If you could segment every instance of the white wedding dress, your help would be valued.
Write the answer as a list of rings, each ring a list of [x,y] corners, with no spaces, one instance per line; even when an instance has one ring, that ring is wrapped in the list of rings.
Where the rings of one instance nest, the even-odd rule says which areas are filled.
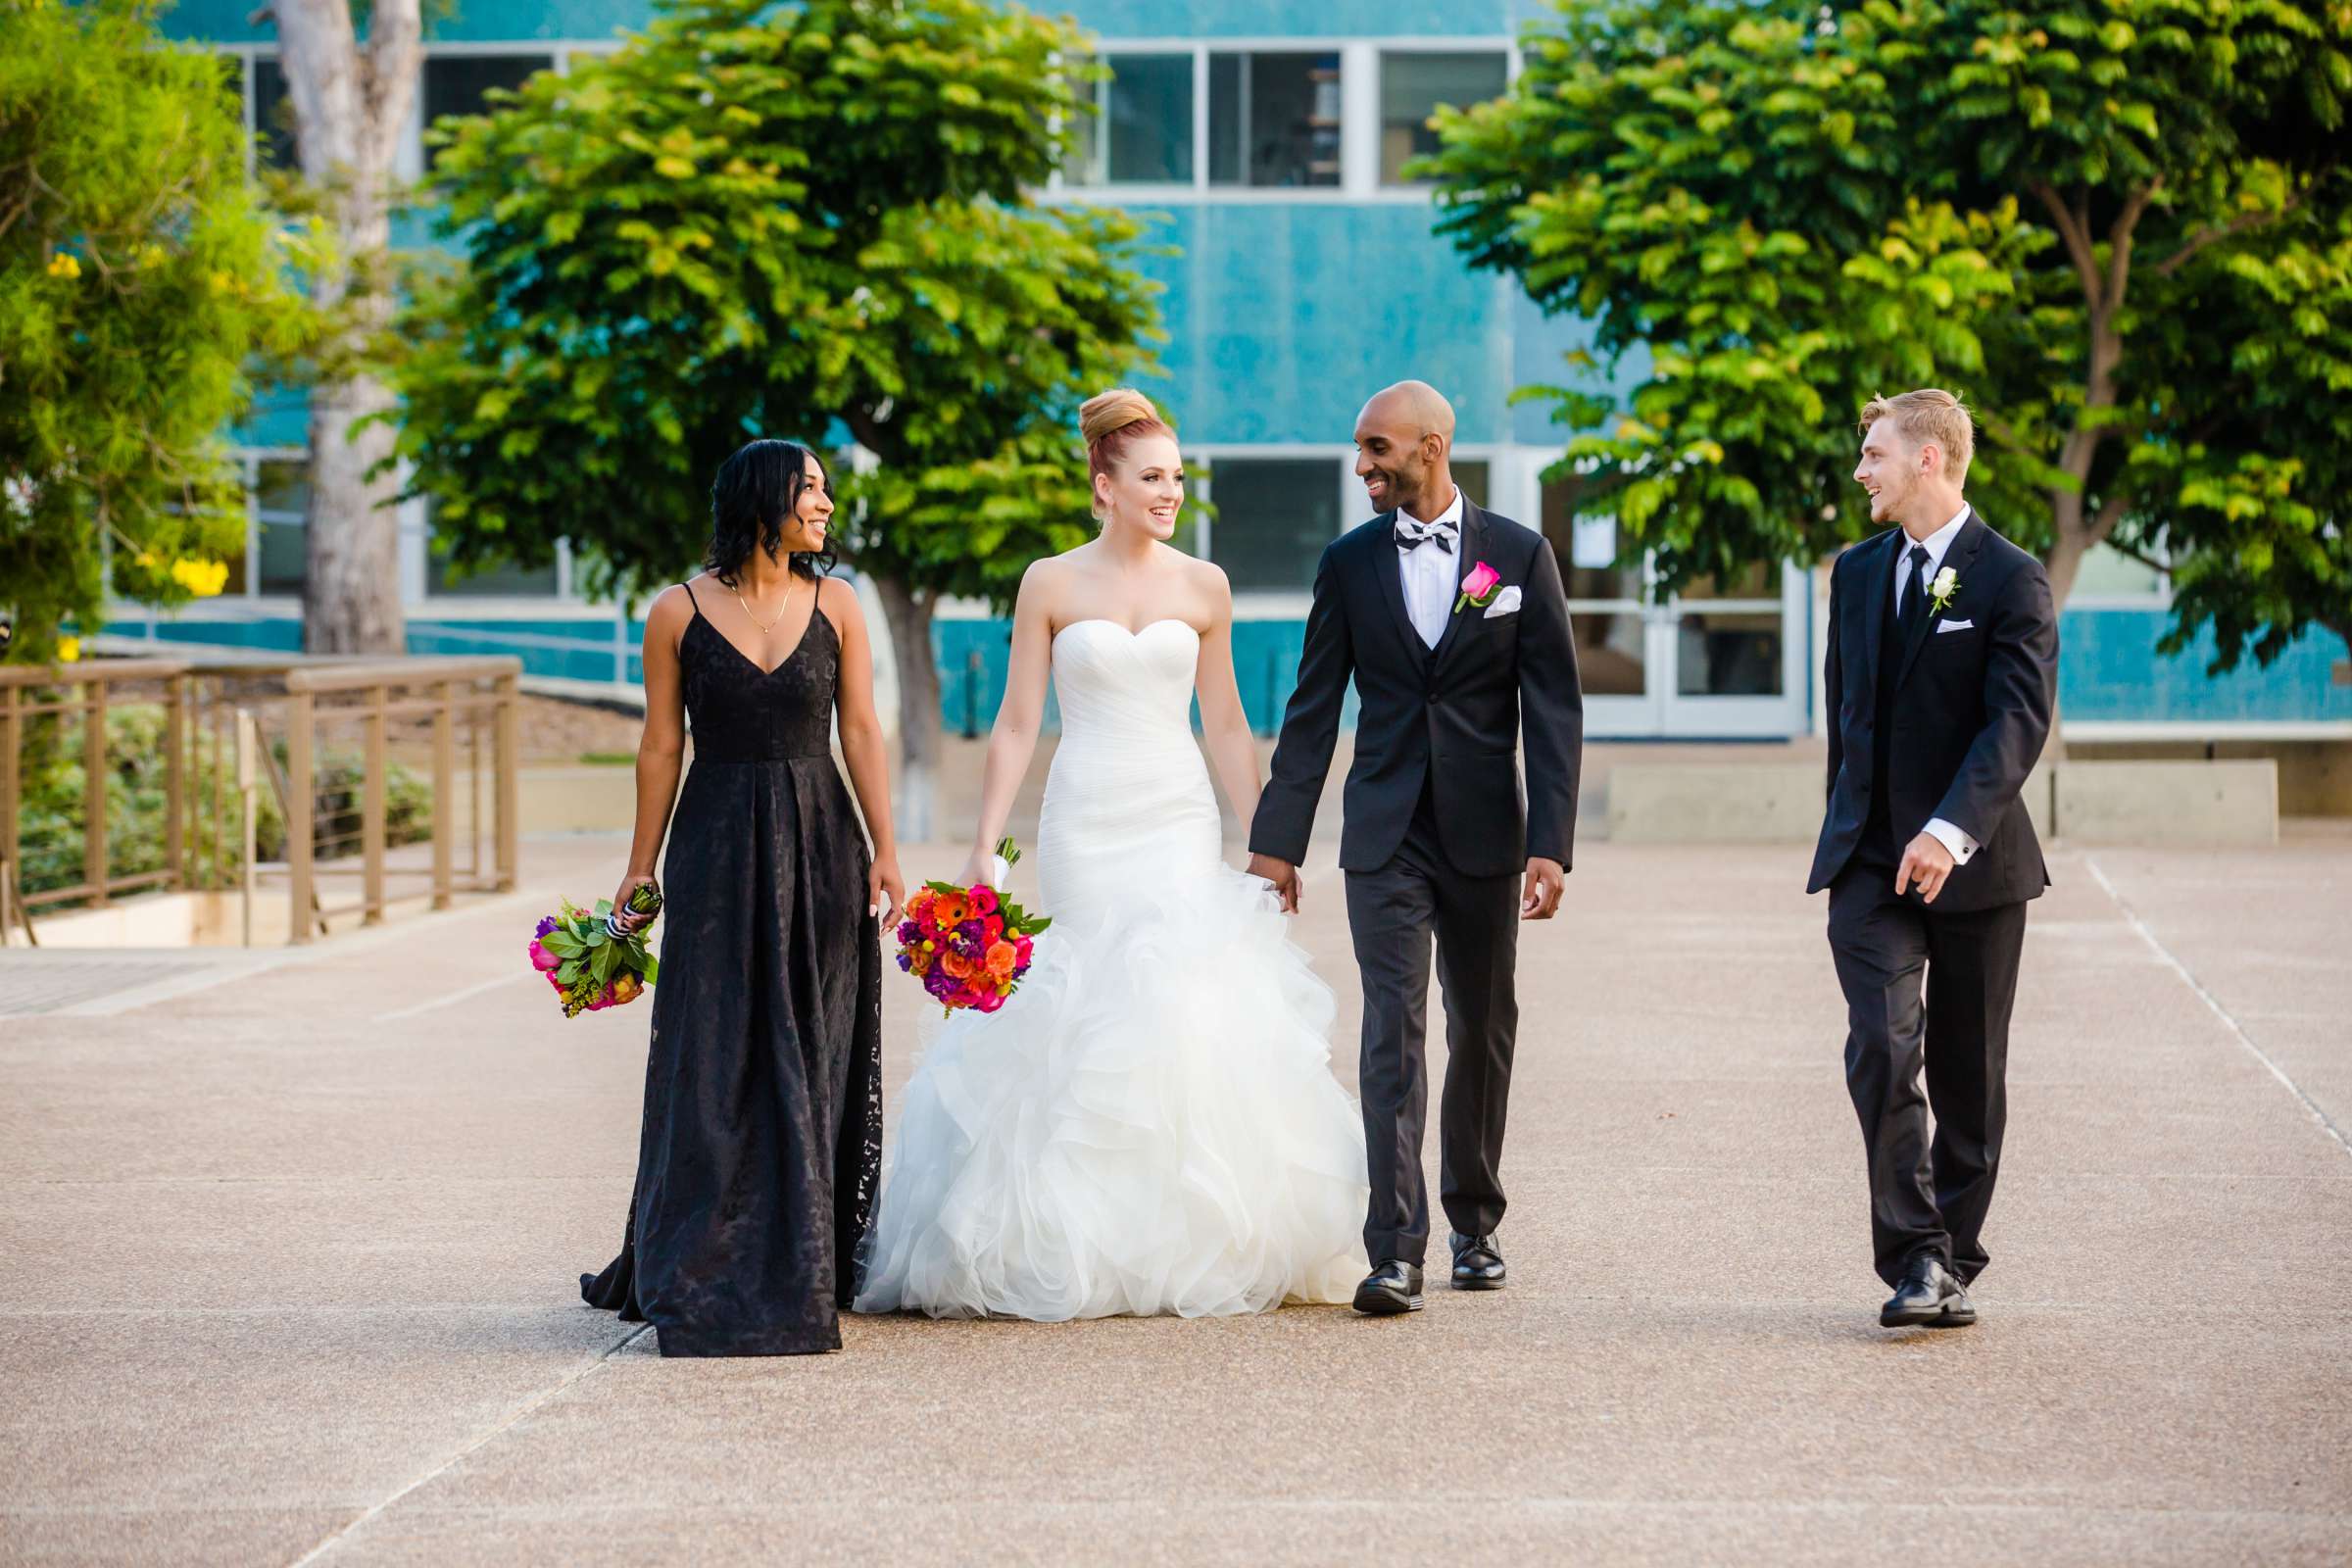
[[[1223,862],[1218,809],[1189,717],[1200,637],[1185,621],[1158,619],[1139,631],[1092,618],[1064,626],[1052,648],[1063,734],[1050,770],[1035,858],[1047,930],[1022,984],[998,1013],[959,1012],[942,1027],[907,1085],[856,1309],[1054,1321],[1120,1314],[1212,1315],[1268,1310],[1288,1300],[1346,1301],[1365,1267],[1360,1239],[1368,1183],[1360,1112],[1329,1071],[1333,997],[1290,939],[1272,891]]]

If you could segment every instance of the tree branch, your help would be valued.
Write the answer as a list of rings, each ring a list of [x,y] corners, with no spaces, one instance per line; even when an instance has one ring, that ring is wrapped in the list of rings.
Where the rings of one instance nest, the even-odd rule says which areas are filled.
[[[2100,303],[2101,281],[2086,220],[2078,220],[2077,214],[2069,208],[2058,191],[2045,180],[2035,180],[2029,187],[2050,212],[2053,221],[2073,260],[2083,286],[2086,298],[2095,309]]]
[[[2155,274],[2160,277],[2170,277],[2198,254],[2213,244],[2238,235],[2282,218],[2299,206],[2301,194],[2294,192],[2277,211],[2243,215],[2228,223],[2209,227],[2196,234],[2178,251],[2155,268]]]
[[[2163,181],[2161,176],[2132,193],[2111,230],[2109,267],[2104,305],[2111,310],[2121,305],[2128,285],[2134,231],[2145,211],[2162,187]]]

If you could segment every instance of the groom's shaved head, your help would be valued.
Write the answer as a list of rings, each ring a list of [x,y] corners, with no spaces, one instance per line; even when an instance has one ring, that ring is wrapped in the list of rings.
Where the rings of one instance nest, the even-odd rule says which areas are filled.
[[[1431,385],[1420,380],[1404,380],[1384,389],[1364,406],[1353,432],[1358,455],[1354,469],[1366,486],[1367,498],[1379,511],[1443,509],[1454,494],[1448,461],[1455,430],[1455,415],[1448,401]]]
[[[1359,428],[1367,422],[1409,425],[1415,437],[1437,435],[1449,451],[1455,430],[1455,414],[1450,404],[1435,387],[1423,381],[1409,379],[1394,384],[1374,396],[1359,416]]]

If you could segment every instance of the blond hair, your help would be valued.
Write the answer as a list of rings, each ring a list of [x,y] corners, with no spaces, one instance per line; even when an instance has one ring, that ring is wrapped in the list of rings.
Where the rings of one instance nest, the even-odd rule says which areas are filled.
[[[1087,400],[1080,409],[1080,431],[1087,450],[1091,484],[1093,475],[1110,475],[1114,464],[1123,460],[1132,441],[1156,435],[1175,440],[1175,431],[1144,394],[1129,387],[1108,389]]]
[[[1880,418],[1888,418],[1913,447],[1933,442],[1943,454],[1946,476],[1956,485],[1964,479],[1973,457],[1975,427],[1969,412],[1957,397],[1942,389],[1923,388],[1892,396],[1874,396],[1861,411],[1858,428],[1865,435]]]

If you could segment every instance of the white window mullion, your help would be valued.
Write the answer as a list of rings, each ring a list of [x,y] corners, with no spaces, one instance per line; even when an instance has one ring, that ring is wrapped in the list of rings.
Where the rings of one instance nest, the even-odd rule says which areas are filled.
[[[1209,184],[1210,133],[1210,86],[1209,50],[1204,44],[1194,48],[1194,119],[1192,131],[1194,189],[1205,191]]]
[[[1380,170],[1380,93],[1378,45],[1365,39],[1344,44],[1341,50],[1342,128],[1342,189],[1347,199],[1359,200],[1372,196],[1378,188]]]

